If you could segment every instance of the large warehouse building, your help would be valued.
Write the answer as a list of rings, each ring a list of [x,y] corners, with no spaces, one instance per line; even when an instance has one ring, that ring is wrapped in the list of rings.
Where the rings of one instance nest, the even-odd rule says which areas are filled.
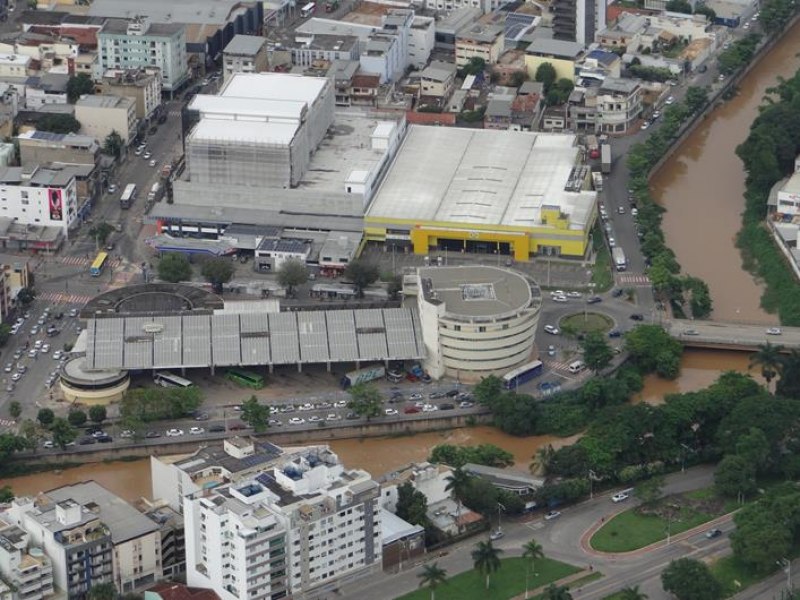
[[[532,255],[583,257],[589,248],[590,234],[596,215],[596,194],[590,187],[590,168],[581,162],[581,152],[573,135],[431,127],[412,125],[365,217],[365,232],[368,240],[411,246],[416,254],[427,254],[431,248],[461,252],[485,252],[512,255],[516,260],[525,261]]]

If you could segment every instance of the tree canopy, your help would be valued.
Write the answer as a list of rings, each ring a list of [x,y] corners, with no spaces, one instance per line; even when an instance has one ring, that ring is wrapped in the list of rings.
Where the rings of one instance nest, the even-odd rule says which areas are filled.
[[[722,586],[714,576],[706,564],[695,559],[681,558],[670,563],[661,575],[663,589],[672,594],[679,600],[720,600],[723,596]]]
[[[160,260],[158,264],[158,274],[159,278],[166,282],[175,283],[191,280],[192,274],[192,267],[187,257],[181,253],[166,253]]]
[[[77,133],[81,128],[81,123],[70,114],[54,113],[51,114],[46,114],[39,119],[36,126],[38,130],[62,134],[73,133]]]
[[[344,277],[355,285],[358,297],[363,297],[363,292],[365,288],[379,280],[380,273],[376,264],[367,261],[363,259],[357,259],[348,264],[344,272]]]
[[[291,259],[283,262],[277,271],[277,279],[279,284],[287,289],[287,295],[293,295],[294,288],[307,282],[309,278],[309,273],[305,264],[301,261],[297,259]]]
[[[213,287],[216,292],[220,294],[223,285],[231,280],[235,271],[234,264],[230,258],[218,257],[214,257],[204,261],[201,268],[201,274]]]
[[[74,104],[81,96],[94,94],[94,83],[91,78],[87,73],[79,73],[70,77],[67,83],[66,89],[68,102]]]
[[[376,386],[368,383],[360,383],[349,387],[348,392],[351,398],[347,406],[356,414],[369,420],[382,414],[383,400],[380,392]]]
[[[241,419],[252,427],[256,433],[261,433],[267,429],[269,425],[270,410],[268,406],[260,404],[255,396],[254,394],[242,404]]]

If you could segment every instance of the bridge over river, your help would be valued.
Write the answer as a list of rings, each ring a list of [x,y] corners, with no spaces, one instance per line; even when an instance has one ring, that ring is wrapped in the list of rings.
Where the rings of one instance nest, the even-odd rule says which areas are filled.
[[[800,348],[800,328],[789,327],[769,328],[762,325],[754,325],[708,321],[697,321],[676,319],[663,323],[666,329],[672,337],[680,341],[684,346],[706,348],[749,351],[756,350],[759,346],[768,342],[774,345],[780,345],[788,349]],[[779,334],[768,334],[767,330],[776,330]]]

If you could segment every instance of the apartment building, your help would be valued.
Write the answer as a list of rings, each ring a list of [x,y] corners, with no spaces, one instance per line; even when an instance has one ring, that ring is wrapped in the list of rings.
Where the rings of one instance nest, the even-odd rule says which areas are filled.
[[[11,311],[15,308],[17,295],[20,290],[29,286],[29,279],[30,271],[28,262],[15,256],[0,257],[0,292],[0,319],[5,320]],[[4,572],[0,565],[0,573]]]
[[[415,15],[413,19],[409,33],[409,64],[417,69],[423,69],[428,62],[435,45],[435,35],[436,27],[434,18],[425,16]]]
[[[553,33],[555,39],[560,40],[576,42],[586,47],[594,41],[596,33],[606,28],[606,20],[607,0],[555,0],[552,4],[553,16]]]
[[[643,106],[644,90],[638,80],[607,77],[601,85],[597,95],[598,131],[605,133],[625,133],[629,131],[641,116]]]
[[[170,504],[180,503],[184,515],[186,544],[186,576],[188,585],[212,589],[224,600],[275,599],[331,589],[349,578],[381,565],[381,528],[378,486],[364,470],[347,470],[327,445],[287,448],[238,437],[225,440],[222,445],[203,448],[190,457],[174,462],[151,457],[153,492]]]
[[[108,19],[98,35],[98,78],[108,70],[159,68],[162,74],[162,89],[169,92],[175,91],[189,79],[189,72],[186,48],[186,26],[179,23],[151,23],[145,17],[132,20],[120,19]]]
[[[55,586],[69,598],[82,598],[95,585],[102,583],[113,583],[120,592],[129,592],[152,584],[162,577],[158,525],[93,480],[54,489],[34,497],[17,497],[6,513],[13,523],[29,534],[32,543],[41,547],[52,563]]]
[[[450,95],[454,87],[457,70],[454,64],[441,61],[433,61],[419,74],[420,84],[420,96],[426,96],[447,99]]]
[[[23,78],[30,74],[30,66],[33,59],[30,56],[17,54],[0,54],[0,78],[9,77],[18,77]]]
[[[486,65],[492,65],[497,62],[504,48],[504,27],[491,25],[476,24],[457,32],[455,42],[455,62],[458,67],[465,67],[474,58],[483,60]]]
[[[52,563],[40,547],[30,545],[30,535],[20,528],[0,518],[0,574],[3,580],[15,588],[15,599],[20,600],[42,600],[54,593]]]
[[[150,118],[161,103],[162,76],[160,68],[145,68],[141,69],[114,69],[106,71],[99,82],[102,95],[113,95],[132,99],[135,103],[135,115],[137,119],[142,120]]]
[[[109,95],[89,95],[81,98],[75,103],[75,117],[81,124],[81,133],[93,137],[102,145],[109,134],[114,131],[120,135],[125,146],[135,137],[138,120],[136,116],[136,101],[128,97]]]
[[[77,203],[76,178],[73,169],[67,167],[56,169],[35,165],[30,167],[7,167],[0,170],[0,217],[24,226],[35,225],[57,229],[62,238],[67,238],[69,229],[77,217]]]
[[[240,34],[233,37],[223,51],[223,75],[226,82],[232,73],[253,73],[262,72],[268,70],[267,41],[264,37]]]

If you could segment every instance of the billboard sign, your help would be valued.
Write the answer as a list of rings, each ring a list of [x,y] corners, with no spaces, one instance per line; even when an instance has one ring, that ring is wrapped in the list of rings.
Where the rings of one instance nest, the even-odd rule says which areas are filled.
[[[63,220],[63,207],[62,190],[60,189],[51,188],[48,190],[49,208],[50,219],[54,221],[59,221]]]

